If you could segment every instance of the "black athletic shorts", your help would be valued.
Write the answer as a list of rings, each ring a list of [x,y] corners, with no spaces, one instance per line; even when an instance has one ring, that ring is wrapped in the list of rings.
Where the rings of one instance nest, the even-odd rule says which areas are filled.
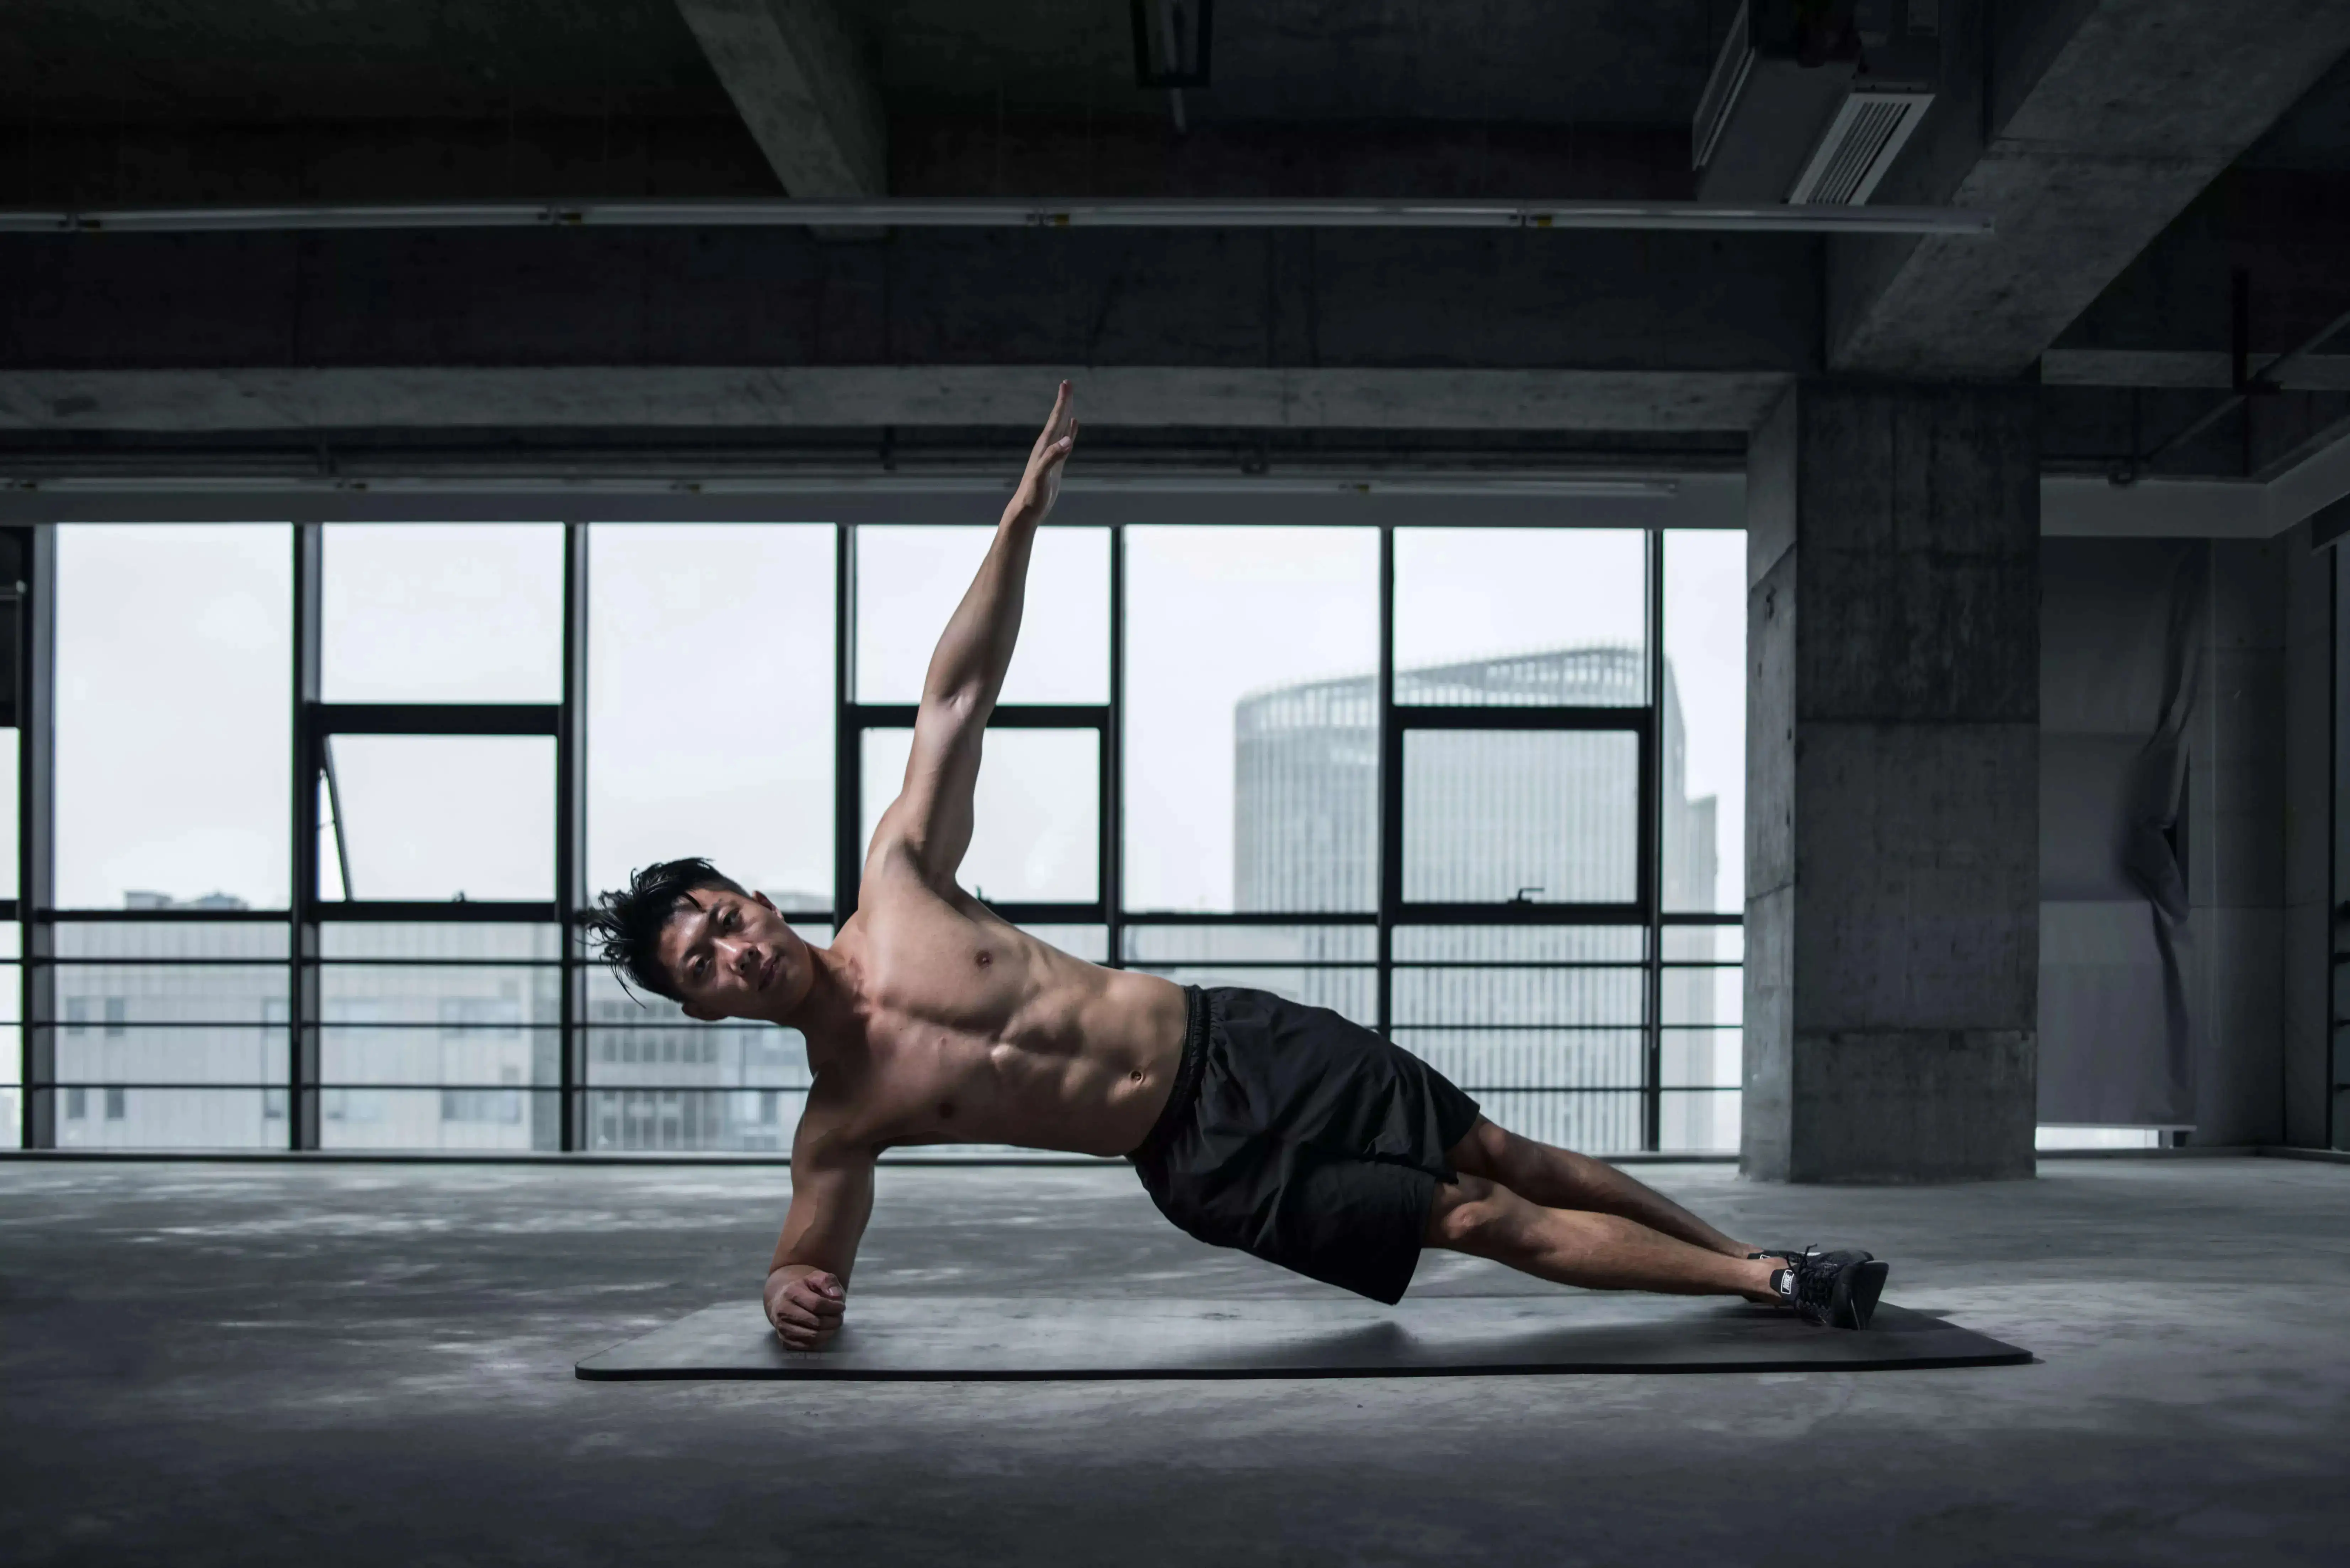
[[[1170,1101],[1142,1145],[1130,1156],[1150,1197],[1169,1220],[1197,1239],[1243,1251],[1391,1305],[1401,1298],[1414,1272],[1437,1186],[1456,1179],[1446,1156],[1479,1116],[1477,1103],[1417,1057],[1333,1012],[1252,990],[1189,988],[1184,1050]]]

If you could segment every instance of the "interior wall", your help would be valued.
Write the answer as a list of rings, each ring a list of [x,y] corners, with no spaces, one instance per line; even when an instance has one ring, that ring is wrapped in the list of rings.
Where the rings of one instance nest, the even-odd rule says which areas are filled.
[[[2189,888],[2198,965],[2197,1118],[2191,1143],[2229,1146],[2276,1143],[2284,1137],[2283,1012],[2285,916],[2285,713],[2287,539],[2211,542],[2204,701],[2189,733]]]
[[[2325,1147],[2330,1136],[2326,1108],[2334,1078],[2328,1060],[2334,939],[2334,748],[2342,720],[2334,668],[2336,628],[2335,582],[2341,549],[2312,550],[2308,521],[2283,535],[2284,569],[2282,980],[2280,1046],[2283,1076],[2282,1141],[2301,1147]]]

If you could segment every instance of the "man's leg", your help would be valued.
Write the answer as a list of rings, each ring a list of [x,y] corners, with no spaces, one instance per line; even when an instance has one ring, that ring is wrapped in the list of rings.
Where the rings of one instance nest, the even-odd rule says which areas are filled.
[[[1631,1290],[1685,1294],[1740,1295],[1759,1302],[1779,1303],[1783,1298],[1772,1287],[1773,1272],[1783,1265],[1775,1259],[1746,1261],[1682,1241],[1617,1215],[1545,1207],[1487,1179],[1464,1172],[1455,1183],[1439,1186],[1425,1232],[1424,1244],[1483,1257],[1553,1282],[1593,1290]]]
[[[1635,1221],[1639,1227],[1708,1251],[1743,1261],[1753,1248],[1731,1239],[1678,1205],[1603,1161],[1524,1138],[1482,1118],[1446,1156],[1456,1170],[1496,1184],[1545,1210],[1586,1211]]]

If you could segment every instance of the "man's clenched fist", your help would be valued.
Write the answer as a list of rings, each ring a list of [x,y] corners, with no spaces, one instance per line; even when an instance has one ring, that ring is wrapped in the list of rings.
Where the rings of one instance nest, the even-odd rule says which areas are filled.
[[[828,1272],[788,1265],[769,1273],[764,1292],[765,1314],[785,1345],[795,1350],[818,1350],[830,1341],[840,1326],[845,1308],[845,1288],[839,1279]]]

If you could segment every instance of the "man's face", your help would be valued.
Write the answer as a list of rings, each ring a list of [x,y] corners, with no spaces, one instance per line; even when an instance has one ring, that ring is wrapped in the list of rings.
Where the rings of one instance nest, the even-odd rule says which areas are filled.
[[[681,900],[661,934],[659,956],[687,1014],[702,1022],[734,1017],[771,1018],[799,1004],[813,981],[812,962],[806,947],[764,896],[713,888],[695,890]]]

